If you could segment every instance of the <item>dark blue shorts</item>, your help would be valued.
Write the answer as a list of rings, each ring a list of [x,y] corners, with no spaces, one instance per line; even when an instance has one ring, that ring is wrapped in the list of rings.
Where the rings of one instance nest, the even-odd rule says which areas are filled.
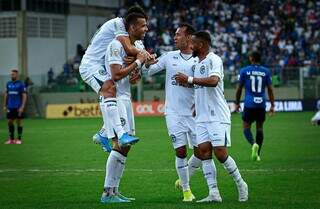
[[[11,109],[7,109],[7,119],[22,119],[23,117],[23,112],[19,117],[18,108],[9,108]]]
[[[265,108],[248,108],[244,107],[244,109],[242,113],[242,120],[248,123],[259,122],[263,123],[265,121],[266,117],[266,113]]]

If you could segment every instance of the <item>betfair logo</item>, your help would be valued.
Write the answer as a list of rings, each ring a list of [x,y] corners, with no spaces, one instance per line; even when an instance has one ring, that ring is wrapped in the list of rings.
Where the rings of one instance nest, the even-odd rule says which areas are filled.
[[[75,105],[73,106],[68,106],[62,113],[64,117],[96,117],[101,116],[101,114],[100,109],[98,105],[93,105],[79,106]]]

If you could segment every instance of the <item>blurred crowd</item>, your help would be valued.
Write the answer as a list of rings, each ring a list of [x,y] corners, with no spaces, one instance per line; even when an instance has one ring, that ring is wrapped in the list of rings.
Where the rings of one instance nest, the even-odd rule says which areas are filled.
[[[138,1],[126,0],[124,5],[133,5],[135,2],[144,7],[149,16],[149,31],[146,36],[145,40],[145,44],[148,49],[160,54],[165,51],[172,50],[174,45],[173,41],[173,37],[176,27],[182,22],[188,22],[195,26],[197,30],[209,30],[213,36],[214,43],[213,44],[215,52],[224,59],[226,73],[231,79],[236,80],[236,76],[240,68],[248,63],[248,51],[257,50],[261,52],[263,56],[263,64],[271,68],[274,74],[281,76],[286,73],[282,70],[300,66],[307,66],[306,76],[315,76],[319,74],[320,46],[320,1],[314,0],[297,0],[293,1],[289,0],[285,1],[279,0],[231,0],[227,1],[213,0],[205,0],[201,1],[191,0],[166,0],[162,1],[148,0],[142,0]],[[126,9],[119,9],[119,16],[124,16]]]

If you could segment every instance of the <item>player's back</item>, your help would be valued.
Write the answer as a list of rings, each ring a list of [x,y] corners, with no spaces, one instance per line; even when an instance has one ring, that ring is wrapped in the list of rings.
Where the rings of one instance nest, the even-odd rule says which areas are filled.
[[[93,37],[90,44],[87,49],[83,59],[86,62],[95,62],[99,64],[104,64],[104,59],[106,51],[108,46],[111,42],[114,39],[118,36],[123,35],[127,35],[124,24],[122,18],[117,17],[110,20],[104,23],[97,31]]]
[[[258,65],[250,65],[246,67],[245,67],[240,70],[240,82],[245,88],[245,107],[252,108],[265,108],[266,97],[265,94],[265,88],[269,85],[271,85],[271,78],[270,71],[266,68],[262,66]]]

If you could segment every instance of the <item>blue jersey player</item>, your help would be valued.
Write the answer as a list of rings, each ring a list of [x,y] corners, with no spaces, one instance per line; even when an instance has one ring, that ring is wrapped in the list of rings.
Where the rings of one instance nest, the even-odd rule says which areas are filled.
[[[7,144],[20,144],[22,143],[21,139],[23,130],[22,124],[23,112],[25,107],[27,95],[26,94],[26,89],[24,84],[22,81],[18,80],[18,71],[15,69],[11,71],[11,81],[8,82],[6,86],[6,91],[4,95],[4,109],[7,113],[8,124],[9,134],[9,139],[4,143]],[[17,124],[18,139],[14,139],[14,132],[15,130],[14,123],[15,119]]]
[[[260,61],[261,57],[258,52],[254,52],[250,54],[249,59],[252,64],[248,66],[241,69],[240,72],[239,84],[236,91],[236,111],[240,111],[240,100],[243,86],[245,89],[245,96],[244,107],[242,116],[243,124],[243,131],[244,135],[247,140],[252,146],[252,154],[251,156],[253,161],[260,161],[260,153],[263,142],[263,124],[265,120],[266,107],[266,103],[265,88],[267,88],[268,92],[269,99],[271,104],[270,111],[270,115],[273,115],[274,111],[274,96],[272,86],[270,70],[260,65]],[[256,141],[251,132],[251,124],[256,121]]]

